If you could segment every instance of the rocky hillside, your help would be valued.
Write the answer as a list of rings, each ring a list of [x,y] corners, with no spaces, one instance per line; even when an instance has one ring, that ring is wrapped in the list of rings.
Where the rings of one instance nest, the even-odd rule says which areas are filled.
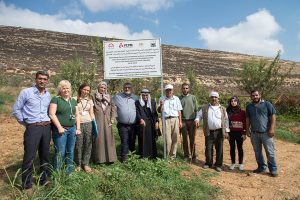
[[[31,74],[40,68],[48,69],[53,75],[62,61],[70,60],[77,56],[81,57],[86,65],[98,59],[91,45],[95,37],[55,32],[40,30],[15,27],[0,26],[0,62],[1,76],[15,74],[15,73],[24,74]],[[199,78],[204,85],[210,88],[232,91],[236,91],[236,86],[233,81],[234,77],[232,72],[240,67],[243,62],[253,58],[258,59],[261,57],[218,51],[213,51],[202,49],[196,49],[179,47],[167,45],[162,45],[163,54],[163,64],[164,80],[170,82],[179,84],[185,79],[184,74],[187,68],[191,67],[195,69]],[[300,63],[297,63],[288,82],[290,89],[299,87],[300,81]],[[291,61],[282,61],[282,65],[290,65]],[[97,74],[102,77],[100,65]]]

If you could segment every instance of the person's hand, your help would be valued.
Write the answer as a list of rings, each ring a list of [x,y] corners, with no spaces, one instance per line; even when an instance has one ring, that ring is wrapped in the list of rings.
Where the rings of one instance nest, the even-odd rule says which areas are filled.
[[[229,141],[230,137],[229,135],[226,131],[224,136],[226,140],[227,138]]]
[[[272,138],[274,135],[274,131],[273,130],[269,130],[268,132],[268,136]]]
[[[159,129],[159,122],[156,122],[155,125],[155,129]]]
[[[183,125],[181,121],[179,121],[179,128],[181,129]]]
[[[65,131],[65,129],[63,127],[59,127],[61,128],[58,128],[58,133],[61,135],[63,135]]]
[[[163,106],[164,102],[164,100],[161,100],[160,102],[160,106]]]
[[[140,125],[144,126],[145,128],[146,124],[145,121],[142,119],[140,121]]]
[[[251,138],[251,134],[249,130],[248,131],[247,129],[246,134],[249,138],[250,136]]]
[[[81,134],[81,130],[76,129],[78,130],[76,130],[76,135],[80,135]]]
[[[246,134],[243,134],[242,137],[243,141],[245,141],[247,137]]]
[[[200,127],[198,126],[200,125],[199,120],[195,120],[194,122],[196,127]]]

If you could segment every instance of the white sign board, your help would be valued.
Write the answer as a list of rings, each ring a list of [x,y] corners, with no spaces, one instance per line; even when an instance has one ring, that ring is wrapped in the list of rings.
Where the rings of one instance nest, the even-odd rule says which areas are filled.
[[[108,41],[104,41],[103,45],[104,53],[104,78],[107,79],[134,78],[149,77],[162,77],[161,54],[161,47],[159,39],[149,39],[147,40],[128,40]]]

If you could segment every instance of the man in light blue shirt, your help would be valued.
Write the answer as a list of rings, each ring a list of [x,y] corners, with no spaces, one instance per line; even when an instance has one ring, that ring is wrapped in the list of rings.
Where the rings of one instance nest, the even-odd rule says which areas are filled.
[[[129,150],[132,152],[135,151],[136,129],[136,109],[135,102],[138,98],[133,94],[132,93],[132,84],[130,83],[125,83],[123,86],[123,92],[117,94],[113,97],[113,101],[117,108],[117,119],[118,123],[117,126],[121,141],[121,160],[122,162],[126,162],[128,158]]]
[[[50,119],[48,115],[48,109],[50,102],[50,94],[45,88],[49,78],[49,74],[45,71],[38,71],[36,74],[36,84],[32,87],[24,89],[21,91],[13,108],[13,113],[12,113],[19,123],[25,126],[24,141],[24,154],[22,166],[22,186],[26,191],[26,192],[30,197],[33,193],[32,188],[32,179],[33,161],[35,157],[37,151],[39,151],[40,164],[41,164],[40,168],[41,172],[40,180],[40,185],[43,185],[47,183],[47,177],[49,173],[49,157],[50,137],[51,139],[50,130]]]

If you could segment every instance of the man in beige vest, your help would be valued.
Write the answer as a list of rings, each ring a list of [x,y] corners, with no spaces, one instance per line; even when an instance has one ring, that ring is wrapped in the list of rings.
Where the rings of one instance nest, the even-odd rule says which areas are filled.
[[[203,118],[203,129],[205,137],[205,153],[206,161],[204,167],[206,169],[212,167],[213,163],[213,145],[215,145],[216,151],[216,161],[214,165],[217,172],[222,172],[223,156],[223,147],[224,137],[228,139],[229,125],[228,117],[227,115],[226,108],[219,104],[219,94],[213,90],[209,95],[210,103],[203,106],[199,112],[198,111],[195,120],[195,125],[198,127],[200,123],[198,122]]]

